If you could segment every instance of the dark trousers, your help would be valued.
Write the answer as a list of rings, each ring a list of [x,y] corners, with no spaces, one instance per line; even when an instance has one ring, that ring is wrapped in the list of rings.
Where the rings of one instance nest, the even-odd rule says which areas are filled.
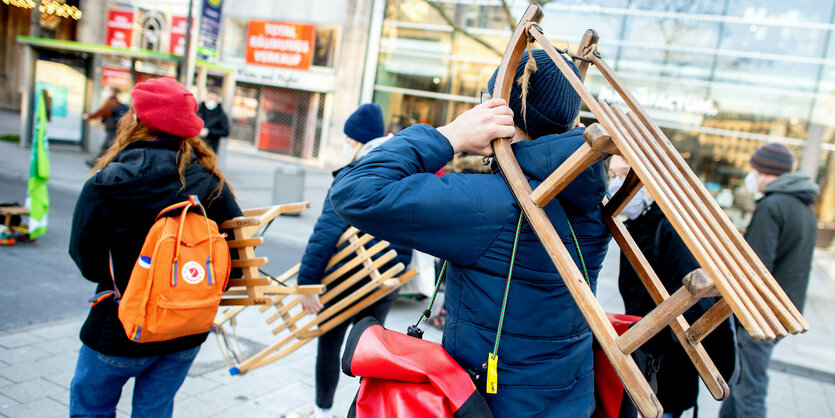
[[[383,324],[397,294],[395,291],[360,312],[355,316],[332,329],[318,338],[317,356],[315,370],[316,376],[316,404],[319,408],[328,409],[332,407],[335,393],[341,371],[340,352],[348,326],[355,323],[368,316],[372,316]],[[325,309],[334,303],[325,304]]]

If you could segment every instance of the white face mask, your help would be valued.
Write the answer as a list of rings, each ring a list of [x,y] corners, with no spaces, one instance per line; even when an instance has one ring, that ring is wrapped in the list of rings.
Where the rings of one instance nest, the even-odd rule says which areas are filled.
[[[102,99],[109,99],[111,96],[112,98],[112,91],[108,90],[110,89],[106,89],[102,91],[101,94]]]
[[[351,144],[351,143],[346,142],[343,144],[342,153],[343,157],[350,162],[351,159],[354,155],[355,148],[355,144]]]
[[[759,192],[759,180],[757,175],[753,172],[749,172],[744,179],[744,185],[746,190],[751,193],[756,194]]]
[[[205,105],[208,110],[213,110],[217,107],[218,103],[215,101],[213,100],[209,100],[205,102]]]
[[[652,202],[645,198],[645,190],[643,187],[638,192],[626,205],[620,213],[630,220],[633,220],[640,216],[643,212]],[[623,186],[623,179],[616,177],[610,181],[608,187],[609,192],[612,196]]]

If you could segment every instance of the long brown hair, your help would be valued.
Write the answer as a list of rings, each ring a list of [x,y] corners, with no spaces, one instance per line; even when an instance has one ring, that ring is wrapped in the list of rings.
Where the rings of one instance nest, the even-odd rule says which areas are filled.
[[[96,162],[91,171],[95,172],[106,167],[128,144],[139,141],[153,140],[159,138],[159,134],[155,133],[135,117],[135,110],[131,106],[128,111],[121,117],[117,127],[117,131],[114,142],[102,156]],[[180,181],[182,185],[181,190],[185,187],[185,171],[191,162],[192,152],[196,155],[199,162],[219,180],[217,187],[210,197],[211,201],[220,196],[226,182],[225,177],[217,164],[217,156],[207,144],[199,137],[195,136],[181,139],[178,155],[178,170]]]

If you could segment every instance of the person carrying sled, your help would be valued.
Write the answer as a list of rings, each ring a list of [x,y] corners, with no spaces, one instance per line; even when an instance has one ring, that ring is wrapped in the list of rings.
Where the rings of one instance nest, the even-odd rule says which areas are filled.
[[[583,143],[583,128],[574,126],[582,100],[542,49],[531,50],[538,71],[528,70],[529,83],[518,83],[529,59],[525,53],[516,72],[509,103],[494,98],[458,116],[452,123],[436,129],[423,123],[403,130],[340,175],[332,189],[330,200],[336,212],[347,222],[379,238],[448,260],[446,298],[447,317],[442,346],[461,366],[482,377],[476,383],[496,417],[527,416],[589,416],[594,408],[592,347],[593,335],[532,228],[521,219],[520,208],[496,167],[491,174],[449,174],[441,178],[433,174],[460,152],[492,156],[491,139],[512,137],[514,153],[532,188],[536,187]],[[610,238],[599,207],[606,190],[603,162],[597,162],[582,173],[544,208],[578,267],[582,258],[593,291]],[[496,394],[486,393],[483,366],[494,349],[517,228],[521,224],[498,350],[498,389]],[[495,72],[488,85],[491,92],[495,83]]]

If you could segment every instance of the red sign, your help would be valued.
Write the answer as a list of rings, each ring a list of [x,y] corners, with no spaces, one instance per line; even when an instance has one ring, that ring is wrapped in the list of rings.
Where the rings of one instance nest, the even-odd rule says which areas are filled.
[[[134,13],[132,11],[110,10],[108,12],[106,39],[106,45],[114,47],[128,49],[131,47],[133,28]]]
[[[117,87],[123,90],[129,90],[132,86],[131,73],[129,69],[116,67],[110,67],[106,66],[102,68],[102,84]]]
[[[246,46],[246,62],[252,64],[265,65],[306,70],[311,67],[315,33],[315,25],[271,21],[251,20],[249,24]]]
[[[173,16],[171,25],[170,36],[169,52],[174,55],[180,56],[184,55],[186,37],[187,17]]]

